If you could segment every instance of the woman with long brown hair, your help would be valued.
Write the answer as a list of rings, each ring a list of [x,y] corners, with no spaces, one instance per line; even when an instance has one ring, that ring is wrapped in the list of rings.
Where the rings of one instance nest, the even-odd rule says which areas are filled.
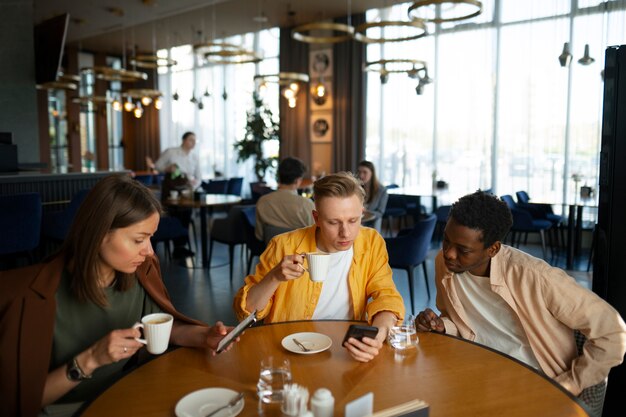
[[[212,327],[186,317],[175,310],[163,284],[158,261],[149,240],[158,227],[161,211],[160,203],[147,188],[125,175],[112,175],[101,180],[88,195],[78,211],[61,251],[42,264],[0,273],[0,366],[2,373],[0,384],[0,415],[35,416],[39,414],[72,415],[84,401],[90,400],[119,377],[131,358],[144,345],[136,340],[141,334],[133,325],[145,315],[163,311],[175,317],[170,338],[171,344],[215,350],[219,342],[230,330],[220,322]]]
[[[378,180],[376,175],[376,171],[373,163],[364,159],[358,166],[358,176],[361,181],[366,192],[365,202],[364,205],[367,210],[375,214],[375,219],[373,223],[375,229],[379,231],[381,230],[382,218],[386,208],[388,197],[386,189]]]

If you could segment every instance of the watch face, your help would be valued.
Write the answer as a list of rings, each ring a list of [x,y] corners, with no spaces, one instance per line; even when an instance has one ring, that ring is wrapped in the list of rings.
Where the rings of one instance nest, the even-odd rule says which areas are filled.
[[[68,367],[67,375],[70,380],[75,381],[80,381],[81,379],[81,374],[79,370],[74,367],[70,367],[69,369]]]

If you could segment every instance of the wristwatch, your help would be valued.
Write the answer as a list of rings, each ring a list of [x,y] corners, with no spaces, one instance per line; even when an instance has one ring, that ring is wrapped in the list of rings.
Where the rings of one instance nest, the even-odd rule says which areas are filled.
[[[73,357],[67,364],[66,374],[67,378],[71,381],[77,382],[92,378],[92,375],[88,375],[83,372],[78,363],[76,357]]]

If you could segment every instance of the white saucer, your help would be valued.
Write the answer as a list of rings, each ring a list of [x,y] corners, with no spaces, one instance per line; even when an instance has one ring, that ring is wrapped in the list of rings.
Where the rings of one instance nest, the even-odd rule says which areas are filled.
[[[237,395],[236,391],[224,388],[207,388],[192,392],[179,400],[175,407],[175,415],[178,417],[203,417],[219,407],[227,404],[231,399]],[[215,417],[226,417],[238,415],[244,408],[244,399],[242,399],[233,407],[227,408],[215,414]]]
[[[329,349],[332,345],[332,339],[323,334],[311,332],[303,332],[289,335],[282,339],[281,344],[285,349],[291,352],[301,354],[312,354],[321,352]],[[307,348],[310,350],[307,353],[292,340],[295,338]]]

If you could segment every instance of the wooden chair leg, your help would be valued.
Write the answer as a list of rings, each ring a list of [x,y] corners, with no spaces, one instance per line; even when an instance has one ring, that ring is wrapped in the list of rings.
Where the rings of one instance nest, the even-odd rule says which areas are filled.
[[[229,269],[230,273],[230,282],[232,283],[233,274],[234,254],[234,246],[233,244],[229,244],[229,261],[230,265]]]

